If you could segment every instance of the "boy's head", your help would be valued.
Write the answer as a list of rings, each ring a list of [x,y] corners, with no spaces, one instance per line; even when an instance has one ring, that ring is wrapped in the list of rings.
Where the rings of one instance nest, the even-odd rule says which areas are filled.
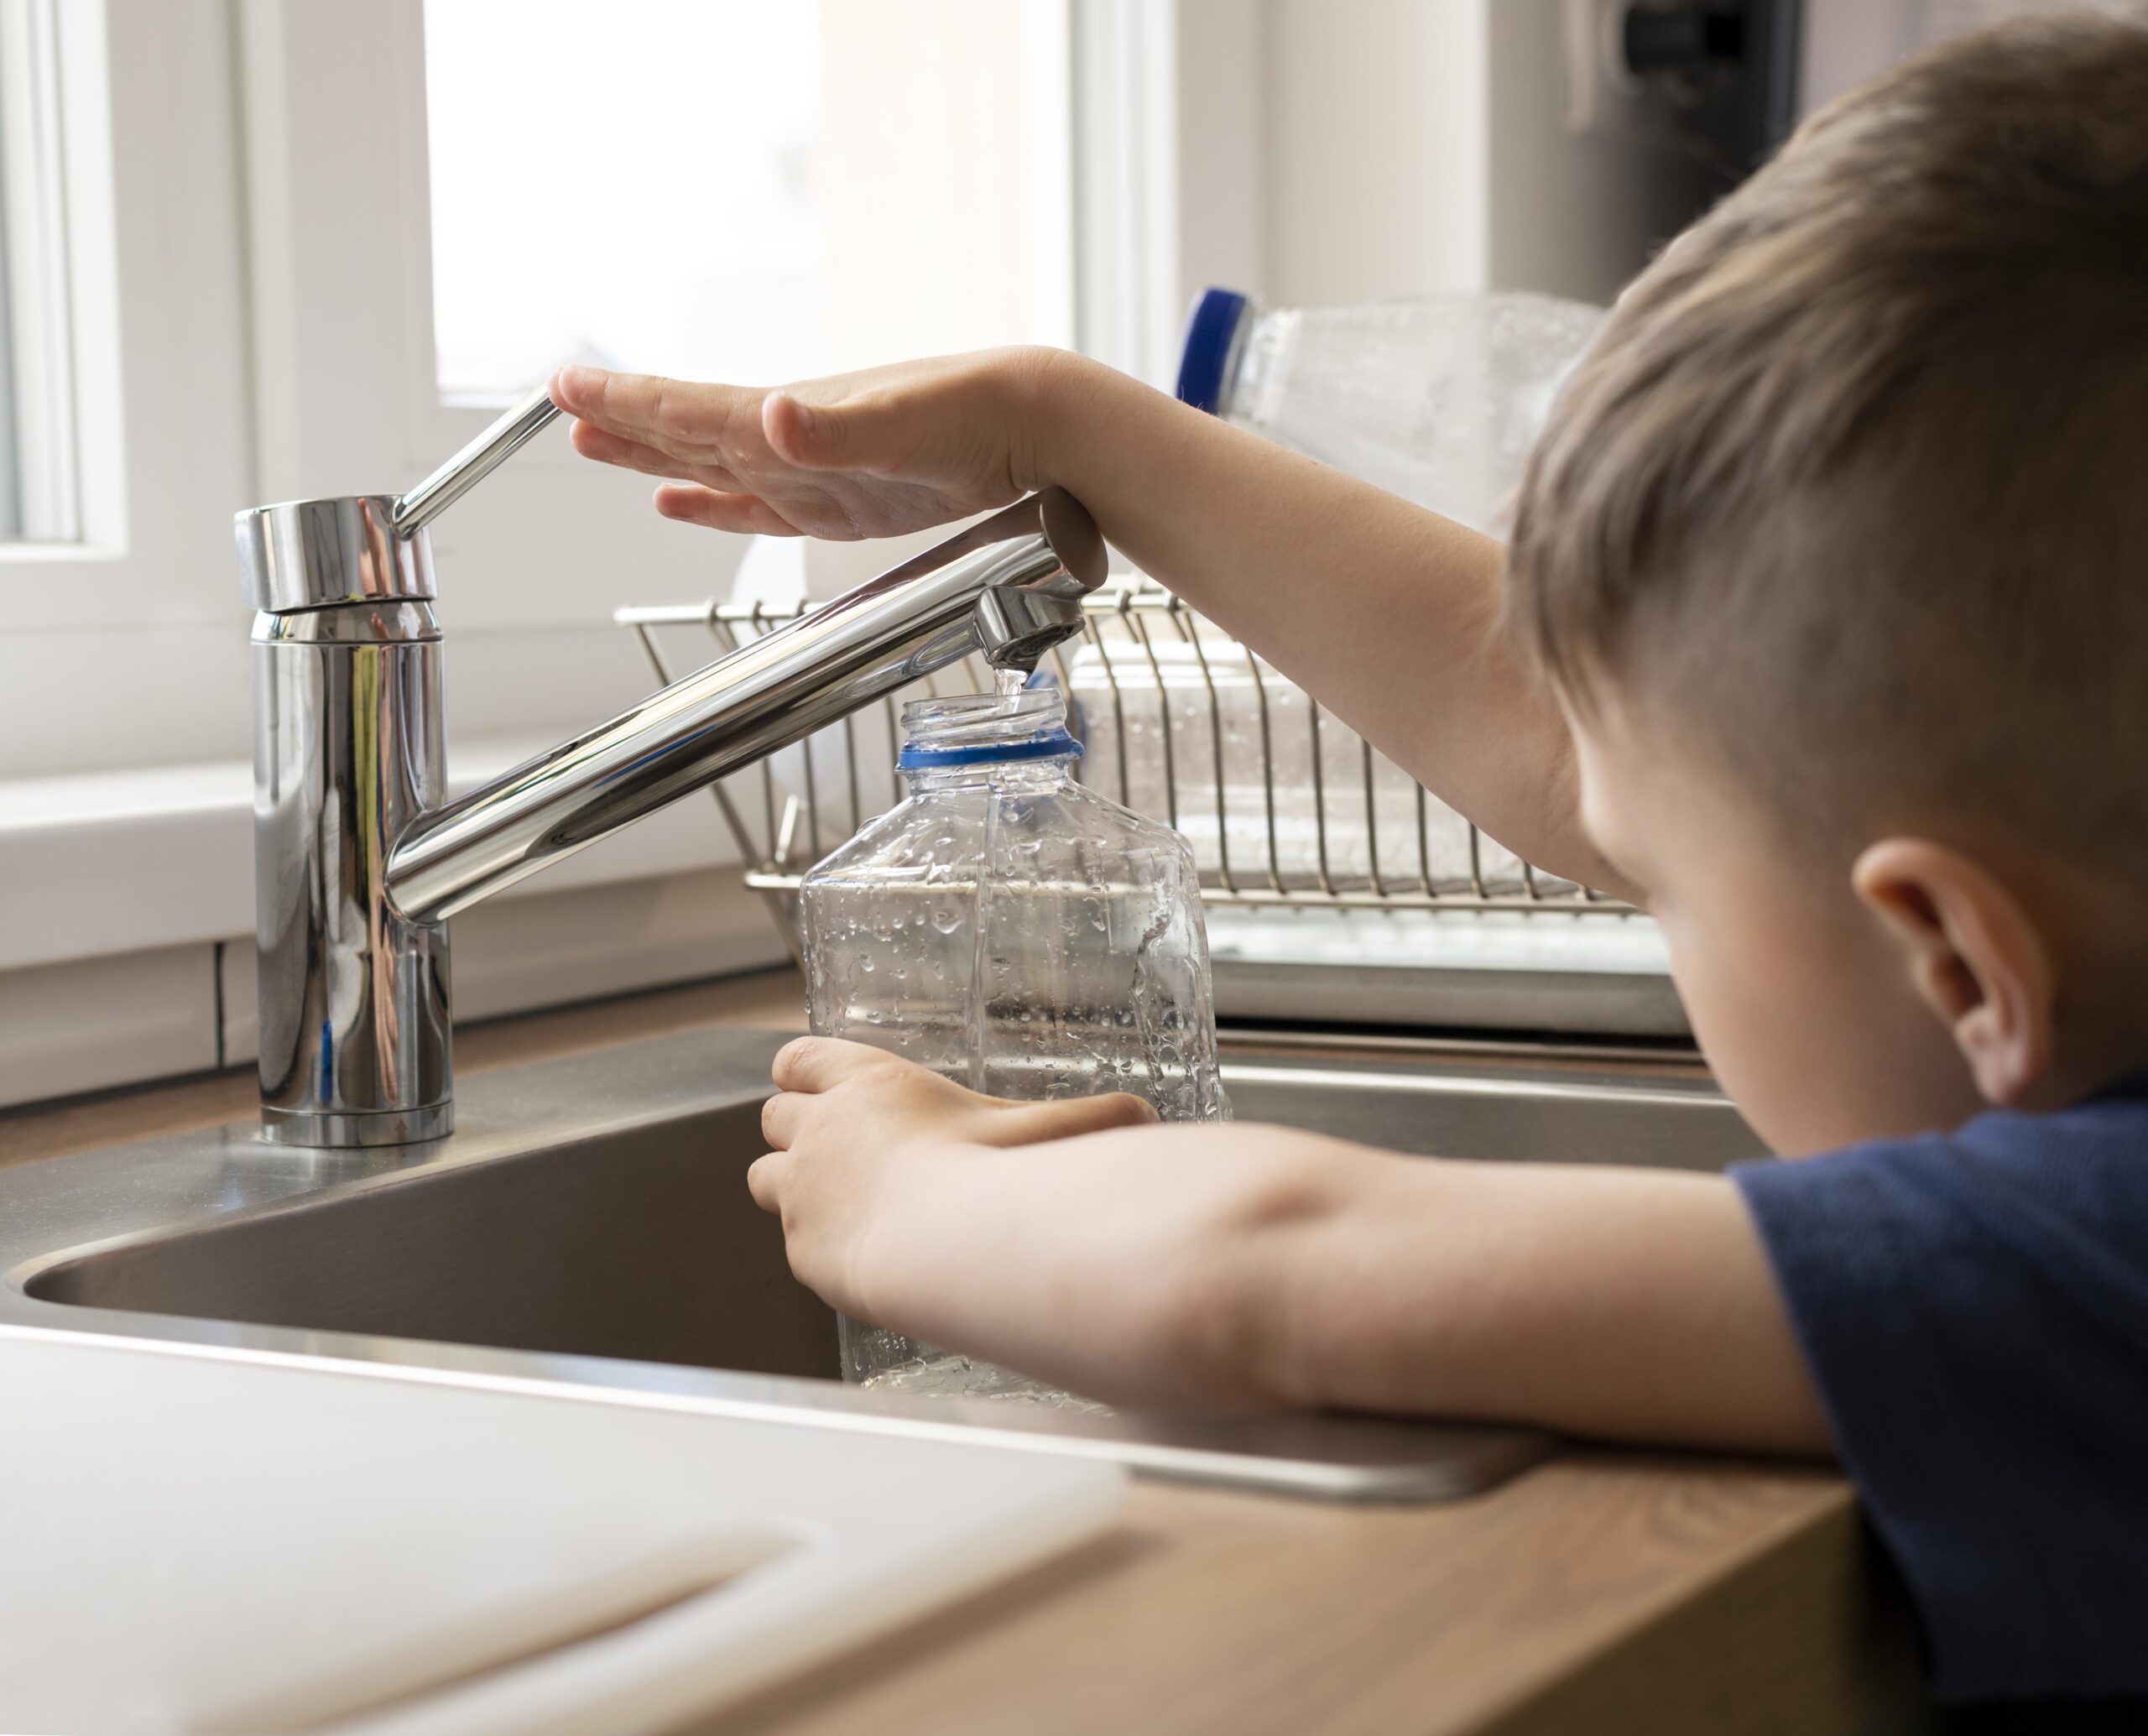
[[[1965,37],[1897,70],[1815,116],[1770,165],[1670,248],[1626,292],[1564,394],[1524,479],[1510,557],[1513,622],[1574,717],[1591,829],[1662,916],[1697,1028],[1765,1133],[1789,1150],[1957,1119],[1982,1097],[2040,1104],[2148,1054],[2084,961],[2147,935],[2148,725],[2148,23],[2082,13]]]

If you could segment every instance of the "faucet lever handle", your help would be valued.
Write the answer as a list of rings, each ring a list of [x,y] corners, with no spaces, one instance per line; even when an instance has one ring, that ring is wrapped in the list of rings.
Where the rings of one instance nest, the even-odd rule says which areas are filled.
[[[395,499],[391,515],[391,528],[399,537],[413,537],[561,413],[541,386],[507,412],[427,477]]]

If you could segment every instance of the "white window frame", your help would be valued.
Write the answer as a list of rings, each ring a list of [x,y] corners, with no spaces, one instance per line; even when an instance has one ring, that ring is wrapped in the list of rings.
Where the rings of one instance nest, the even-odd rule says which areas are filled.
[[[371,0],[362,8],[241,0],[239,11],[261,488],[266,499],[399,488],[423,475],[486,425],[494,411],[440,401],[433,336],[422,0]],[[607,627],[611,608],[626,602],[691,599],[725,591],[745,542],[661,521],[647,509],[647,479],[578,460],[557,430],[546,433],[434,525],[431,534],[449,645],[451,732],[490,733],[545,721],[588,722],[647,686],[632,642]],[[532,691],[552,696],[550,717],[533,719],[526,701]],[[551,124],[534,107],[530,124]]]
[[[0,903],[0,1102],[240,1061],[249,1050],[248,613],[237,594],[230,515],[261,500],[404,486],[485,422],[486,410],[440,403],[433,352],[421,0],[51,1],[59,22],[81,541],[0,549],[0,880],[29,894]],[[1206,279],[1258,283],[1258,91],[1227,70],[1258,65],[1258,12],[1228,0],[1023,0],[1035,29],[1024,79],[1033,161],[1058,164],[1077,195],[1074,231],[1040,209],[1025,238],[1033,263],[1063,266],[1056,315],[1103,358],[1166,385],[1186,293]],[[654,518],[641,477],[583,463],[553,434],[492,478],[435,527],[448,648],[451,774],[480,777],[647,688],[633,640],[607,625],[615,603],[722,594],[745,545]],[[705,804],[688,803],[600,847],[484,913],[464,946],[462,1010],[503,1010],[780,957],[758,906],[723,863],[729,850]],[[887,545],[816,546],[807,568],[817,594],[901,556]],[[641,910],[588,959],[589,912],[620,903]]]
[[[370,0],[362,7],[255,0],[177,8],[163,0],[58,0],[81,540],[0,545],[0,778],[243,757],[248,736],[246,613],[235,588],[229,514],[257,501],[405,484],[484,424],[485,409],[442,404],[434,383],[421,0]],[[1255,151],[1236,150],[1244,115],[1213,125],[1217,104],[1257,109],[1258,94],[1213,74],[1217,55],[1254,65],[1255,13],[1223,0],[1028,0],[1033,15],[1057,17],[1075,69],[1041,55],[1029,69],[1035,138],[1071,130],[1065,170],[1076,185],[1082,275],[1070,292],[1083,348],[1165,384],[1186,294],[1206,275],[1245,276],[1258,258]],[[451,730],[488,735],[574,723],[631,698],[644,684],[631,643],[604,625],[617,604],[724,593],[744,544],[654,518],[643,478],[585,464],[550,433],[442,519],[433,533],[451,648]],[[823,593],[899,551],[814,549]],[[1027,240],[1034,258],[1073,258],[1074,238],[1041,216]],[[1181,106],[1192,111],[1201,137],[1182,147]],[[533,716],[531,693],[551,696],[549,715]]]
[[[0,543],[0,776],[243,752],[246,738],[244,620],[233,574],[229,514],[250,493],[242,232],[232,169],[237,138],[226,20],[221,8],[169,7],[157,0],[65,0],[55,8],[64,225],[79,538],[70,542]]]
[[[1173,388],[1185,315],[1192,296],[1211,283],[1258,292],[1263,268],[1263,8],[1235,0],[1076,0],[1071,17],[1077,230],[1077,323],[1082,352],[1167,391]]]
[[[80,533],[74,382],[75,360],[58,41],[57,0],[0,0],[0,207],[5,230],[7,343],[7,451],[0,457],[0,487],[6,490],[5,532],[13,540],[73,542]]]
[[[493,410],[441,399],[434,339],[422,0],[370,0],[363,8],[240,0],[256,350],[256,406],[265,498],[349,491],[360,477],[386,487],[421,475],[487,423]],[[649,479],[579,460],[558,430],[541,436],[434,525],[432,534],[450,652],[450,729],[490,732],[587,723],[646,688],[646,671],[630,639],[607,624],[616,606],[726,596],[748,541],[659,519],[648,508]],[[1031,21],[1030,148],[1052,174],[1048,134],[1068,133],[1067,0],[1024,0]],[[1040,269],[1065,284],[1040,298],[1041,315],[1074,333],[1073,234],[1040,211],[1024,242]],[[813,545],[806,554],[812,591],[825,595],[902,557],[899,547]],[[377,249],[348,246],[354,225],[380,238]],[[1057,152],[1058,174],[1075,174],[1071,146]],[[552,710],[534,716],[531,694]],[[530,124],[551,124],[534,105]]]
[[[244,842],[250,711],[249,615],[236,589],[231,514],[260,500],[403,486],[487,421],[487,410],[441,403],[433,352],[422,0],[370,0],[362,7],[269,0],[174,7],[165,0],[55,0],[63,43],[65,160],[85,537],[76,545],[0,547],[0,880],[50,889],[0,910],[0,971],[115,951],[237,936],[252,881]],[[643,477],[580,461],[553,432],[444,517],[433,532],[448,633],[451,772],[504,764],[645,692],[649,677],[633,638],[608,624],[617,603],[723,595],[746,543],[655,518]],[[1068,132],[1067,0],[1027,0],[1034,51],[1024,73],[1034,150]],[[681,812],[592,850],[571,879],[676,872],[683,829],[710,816]],[[1061,267],[1056,310],[1071,329],[1071,229],[1040,211],[1026,239],[1032,259]],[[832,545],[821,592],[900,557],[897,549]],[[159,842],[176,816],[205,830],[176,854]],[[711,821],[698,860],[722,860],[728,846]],[[1058,172],[1075,173],[1071,141]]]

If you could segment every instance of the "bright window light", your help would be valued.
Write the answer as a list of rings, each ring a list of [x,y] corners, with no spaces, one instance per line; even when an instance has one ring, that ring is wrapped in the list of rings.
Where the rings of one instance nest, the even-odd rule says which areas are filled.
[[[451,401],[503,400],[569,358],[692,378],[770,382],[908,352],[1022,340],[1070,341],[1071,274],[1071,198],[1066,170],[1063,10],[998,0],[426,0],[425,18],[435,320],[440,391]]]
[[[435,320],[441,388],[448,394],[498,394],[523,388],[563,358],[730,378],[785,376],[811,366],[817,347],[819,239],[812,187],[812,151],[818,96],[818,8],[753,0],[619,0],[593,8],[584,0],[430,0],[425,9]]]

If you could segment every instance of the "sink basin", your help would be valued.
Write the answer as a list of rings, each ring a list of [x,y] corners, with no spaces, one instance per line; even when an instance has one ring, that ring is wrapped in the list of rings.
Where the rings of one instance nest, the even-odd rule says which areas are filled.
[[[565,1384],[597,1400],[813,1415],[834,1426],[906,1431],[983,1430],[1022,1447],[1115,1457],[1148,1471],[1359,1499],[1428,1499],[1478,1488],[1531,1461],[1546,1445],[1532,1431],[1332,1416],[1241,1421],[1082,1413],[862,1393],[837,1383],[834,1316],[788,1273],[778,1225],[751,1204],[743,1174],[762,1149],[758,1115],[779,1034],[723,1030],[692,1033],[480,1076],[463,1087],[456,1133],[430,1145],[330,1154],[264,1144],[241,1123],[0,1172],[0,1321],[158,1340],[193,1353],[328,1356],[461,1379]],[[1225,1076],[1238,1118],[1283,1122],[1419,1154],[1666,1164],[1711,1170],[1760,1150],[1733,1109],[1705,1083],[1572,1062],[1503,1066],[1464,1056],[1426,1061],[1281,1049],[1230,1060]]]
[[[389,1185],[359,1186],[66,1259],[36,1273],[23,1286],[32,1298],[76,1305],[294,1327],[824,1378],[837,1375],[834,1314],[787,1272],[779,1226],[747,1197],[743,1171],[762,1150],[756,1102],[727,1104],[519,1155],[510,1162],[465,1164]]]

